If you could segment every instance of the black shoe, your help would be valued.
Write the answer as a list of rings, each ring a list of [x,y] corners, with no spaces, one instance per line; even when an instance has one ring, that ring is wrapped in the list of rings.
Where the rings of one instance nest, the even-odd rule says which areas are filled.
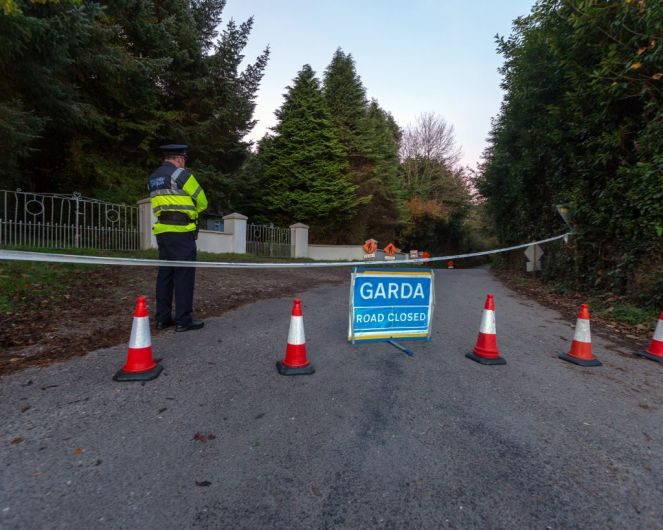
[[[175,322],[171,320],[172,321],[160,322],[162,321],[157,321],[156,325],[156,329],[159,330],[163,330],[176,324],[175,323]]]
[[[204,322],[199,320],[193,320],[185,324],[177,324],[176,328],[176,332],[181,332],[200,329],[204,326]]]

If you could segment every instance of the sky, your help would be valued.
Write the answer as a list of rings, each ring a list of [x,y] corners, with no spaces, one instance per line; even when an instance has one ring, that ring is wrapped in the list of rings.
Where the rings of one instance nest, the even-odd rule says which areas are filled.
[[[495,35],[509,36],[513,19],[530,13],[535,0],[228,0],[224,12],[224,23],[233,18],[238,24],[253,16],[254,24],[245,53],[245,61],[253,62],[266,46],[270,46],[270,56],[256,101],[255,119],[259,122],[246,139],[257,140],[277,123],[273,112],[283,104],[283,95],[303,66],[309,63],[321,81],[337,47],[352,56],[369,98],[375,98],[382,108],[390,112],[402,128],[413,125],[420,114],[434,112],[454,127],[457,144],[462,150],[461,164],[475,168],[486,145],[492,118],[498,115],[503,93],[500,87],[501,76],[498,71],[504,60],[496,51]]]

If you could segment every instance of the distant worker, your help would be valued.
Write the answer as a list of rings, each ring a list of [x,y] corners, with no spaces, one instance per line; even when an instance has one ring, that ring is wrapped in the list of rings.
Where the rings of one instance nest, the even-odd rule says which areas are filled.
[[[159,147],[164,155],[163,164],[150,176],[148,181],[152,210],[157,220],[153,228],[159,251],[159,260],[196,261],[197,254],[196,244],[199,214],[207,209],[208,203],[205,193],[189,169],[185,169],[188,146],[180,144],[170,144]],[[177,332],[201,329],[205,322],[192,319],[195,267],[168,267],[164,266],[159,268],[156,284],[156,294],[157,306],[156,311],[157,329],[162,330],[174,325]],[[175,299],[175,318],[172,314],[173,294]]]

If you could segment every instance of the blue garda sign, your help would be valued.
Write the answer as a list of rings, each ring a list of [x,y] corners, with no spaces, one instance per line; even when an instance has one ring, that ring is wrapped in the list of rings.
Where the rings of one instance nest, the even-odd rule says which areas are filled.
[[[432,316],[434,307],[434,275],[431,269],[394,269],[356,268],[352,273],[348,338],[350,342],[405,340],[430,340]]]

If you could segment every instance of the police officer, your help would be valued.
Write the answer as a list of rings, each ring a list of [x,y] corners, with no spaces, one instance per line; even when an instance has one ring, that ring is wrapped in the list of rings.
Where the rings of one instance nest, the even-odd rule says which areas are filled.
[[[191,172],[185,168],[188,146],[180,144],[170,144],[159,147],[165,157],[162,165],[149,177],[148,184],[153,212],[157,220],[153,228],[158,244],[160,260],[196,261],[197,222],[200,213],[207,209],[208,202],[204,192]],[[201,329],[205,322],[192,319],[195,267],[160,267],[157,278],[156,287],[157,313],[156,311],[157,329],[161,330],[175,324],[177,332]],[[172,309],[173,293],[175,298],[175,315],[173,320]]]

